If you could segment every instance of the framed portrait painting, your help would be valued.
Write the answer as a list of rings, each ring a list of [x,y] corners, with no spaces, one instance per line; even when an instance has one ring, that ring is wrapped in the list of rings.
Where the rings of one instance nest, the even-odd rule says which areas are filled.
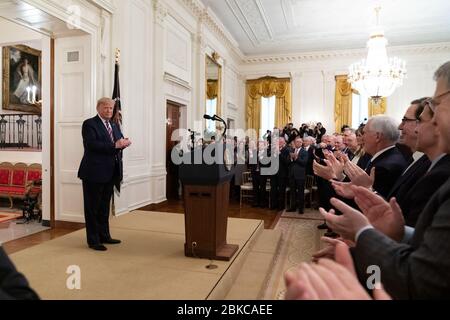
[[[41,78],[41,60],[42,56],[41,51],[34,49],[24,45],[18,45],[3,47],[3,109],[8,110],[12,110],[26,112],[36,114],[41,114],[42,107]]]

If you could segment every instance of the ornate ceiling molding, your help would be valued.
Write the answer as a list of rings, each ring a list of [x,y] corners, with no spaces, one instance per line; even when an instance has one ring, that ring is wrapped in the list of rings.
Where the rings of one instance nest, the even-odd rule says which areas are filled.
[[[90,0],[90,2],[91,2],[97,6],[107,11],[112,14],[113,14],[115,10],[115,6],[113,4],[111,0]]]
[[[315,52],[297,53],[277,55],[246,56],[243,60],[244,64],[275,63],[280,63],[304,61],[321,60],[341,58],[357,58],[367,54],[367,49],[353,49],[349,50],[321,51]],[[403,46],[391,47],[388,48],[389,53],[397,55],[404,54],[413,54],[436,53],[450,52],[450,42],[442,43],[420,45]]]
[[[160,1],[158,0],[153,0],[153,10],[154,8],[156,22],[161,25],[163,25],[165,20],[167,16],[168,11],[164,4]]]
[[[224,28],[218,24],[215,18],[210,15],[207,9],[199,0],[178,0],[186,7],[203,23],[214,33],[218,36],[218,39],[222,41],[227,48],[237,56],[238,60],[244,60],[245,57],[238,47],[238,43],[226,32],[222,29]]]

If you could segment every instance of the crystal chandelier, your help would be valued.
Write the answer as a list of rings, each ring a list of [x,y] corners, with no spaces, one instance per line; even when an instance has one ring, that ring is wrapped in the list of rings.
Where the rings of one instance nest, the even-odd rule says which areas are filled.
[[[402,85],[406,75],[405,62],[397,57],[392,58],[388,58],[386,48],[387,40],[384,36],[384,31],[379,25],[379,12],[382,7],[376,7],[377,25],[375,31],[373,31],[367,44],[368,50],[368,54],[367,59],[364,59],[351,65],[349,69],[348,81],[351,83],[353,88],[357,90],[362,94],[370,97],[376,105],[380,102],[382,97],[388,97],[394,92],[396,88]]]

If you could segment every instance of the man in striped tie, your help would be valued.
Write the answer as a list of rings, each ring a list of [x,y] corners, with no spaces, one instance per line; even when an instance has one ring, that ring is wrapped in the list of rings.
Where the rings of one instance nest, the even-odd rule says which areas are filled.
[[[123,137],[121,130],[114,122],[111,122],[115,101],[109,98],[101,98],[97,104],[97,116],[87,120],[83,123],[82,131],[84,150],[84,155],[80,165],[78,176],[83,181],[84,210],[86,226],[87,240],[88,246],[92,249],[100,251],[105,251],[108,249],[103,244],[118,244],[122,241],[111,238],[109,227],[109,221],[110,203],[113,192],[113,187],[116,182],[122,179],[122,164],[121,151],[131,145],[131,141]]]

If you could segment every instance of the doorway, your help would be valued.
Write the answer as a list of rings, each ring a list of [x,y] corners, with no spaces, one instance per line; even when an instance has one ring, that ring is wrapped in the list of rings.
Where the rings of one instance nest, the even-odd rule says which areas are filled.
[[[180,128],[181,108],[182,106],[178,104],[171,101],[167,101],[166,134],[166,170],[167,174],[166,179],[166,196],[167,200],[178,200],[180,197],[180,187],[178,173],[178,168],[171,160],[171,155],[172,149],[176,146],[178,142],[171,139],[173,133]]]

